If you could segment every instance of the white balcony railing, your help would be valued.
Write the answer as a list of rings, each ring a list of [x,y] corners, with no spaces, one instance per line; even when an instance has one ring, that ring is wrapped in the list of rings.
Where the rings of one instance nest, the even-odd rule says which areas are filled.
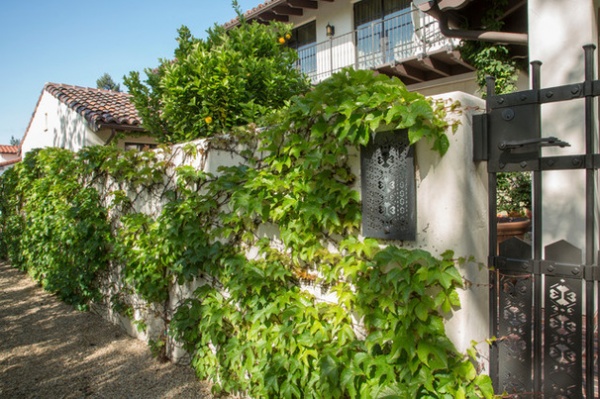
[[[448,46],[452,46],[456,43],[441,34],[437,20],[418,10],[412,10],[382,21],[378,21],[348,33],[333,37],[323,42],[303,46],[297,49],[299,58],[297,62],[298,68],[309,76],[314,84],[325,79],[333,73],[345,67],[352,67],[356,69],[373,69],[386,65],[393,65],[400,61],[428,53]]]

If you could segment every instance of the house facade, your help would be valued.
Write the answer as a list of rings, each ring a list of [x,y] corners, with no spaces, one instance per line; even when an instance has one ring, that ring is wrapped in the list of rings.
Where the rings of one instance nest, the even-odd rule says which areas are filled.
[[[147,146],[155,146],[155,140],[147,134],[141,126],[141,121],[134,106],[129,100],[130,94],[99,89],[52,83],[47,83],[44,87],[23,138],[21,142],[21,157],[34,148],[57,147],[77,151],[85,146],[96,145],[105,145],[116,142],[120,148],[137,148],[141,149]]]

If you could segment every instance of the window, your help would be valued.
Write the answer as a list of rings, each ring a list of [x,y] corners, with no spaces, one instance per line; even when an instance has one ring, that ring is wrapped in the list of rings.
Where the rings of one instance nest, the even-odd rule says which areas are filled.
[[[354,5],[354,23],[356,34],[359,65],[360,69],[367,69],[408,57],[412,55],[412,41],[414,30],[411,14],[411,0],[364,0]]]
[[[133,143],[128,142],[124,143],[124,149],[127,150],[133,150],[142,151],[157,148],[157,144],[139,143]]]
[[[292,48],[296,49],[298,53],[298,66],[301,71],[311,77],[316,74],[317,70],[316,51],[316,22],[314,21],[293,29],[291,38],[289,44]]]

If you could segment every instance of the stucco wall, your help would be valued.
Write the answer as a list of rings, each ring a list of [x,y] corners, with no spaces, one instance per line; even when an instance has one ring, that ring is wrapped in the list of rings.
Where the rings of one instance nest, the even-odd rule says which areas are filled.
[[[76,151],[87,145],[104,144],[104,142],[89,128],[86,120],[80,115],[69,108],[69,107],[47,92],[43,91],[37,107],[23,141],[22,146],[22,155],[36,148],[55,147],[64,148]]]
[[[584,81],[584,64],[582,47],[587,44],[598,44],[598,30],[597,26],[598,2],[593,0],[565,1],[528,0],[530,60],[538,60],[542,62],[541,73],[541,87],[545,88]],[[583,201],[585,197],[585,172],[581,170],[543,172],[543,246],[564,238],[577,247],[584,248],[585,238],[585,207]],[[544,148],[543,156],[581,154],[585,153],[583,100],[565,102],[542,105],[542,136],[553,136],[570,143],[570,147],[560,149],[556,148]],[[597,51],[593,60],[597,63],[598,59]]]
[[[22,154],[23,156],[30,151],[36,148],[45,148],[53,145],[54,141],[53,133],[59,125],[57,109],[59,103],[57,99],[45,91],[43,91],[24,137],[22,144]]]
[[[471,339],[480,342],[489,337],[488,324],[488,274],[487,267],[488,233],[488,202],[487,169],[485,163],[475,164],[472,159],[472,114],[484,112],[484,101],[477,97],[460,92],[452,92],[435,98],[459,101],[461,113],[457,118],[460,124],[456,134],[449,133],[450,145],[448,153],[441,158],[431,151],[428,143],[418,143],[416,150],[417,164],[417,241],[415,245],[436,254],[449,249],[454,250],[456,257],[473,257],[474,261],[466,263],[459,268],[467,283],[467,288],[459,292],[463,307],[449,320],[447,327],[449,335],[459,350],[464,351],[470,346]],[[487,350],[485,344],[477,348],[485,354]]]

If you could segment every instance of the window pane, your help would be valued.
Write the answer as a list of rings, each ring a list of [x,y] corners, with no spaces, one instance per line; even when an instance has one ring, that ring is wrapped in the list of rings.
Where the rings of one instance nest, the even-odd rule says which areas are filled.
[[[384,19],[384,27],[385,35],[387,38],[387,48],[386,61],[391,61],[410,57],[412,55],[413,47],[413,40],[414,28],[412,20],[410,8],[397,11]]]
[[[410,5],[411,1],[409,0],[388,0],[384,1],[384,14],[387,16],[396,12],[406,10],[410,8]]]
[[[302,72],[312,77],[316,72],[317,68],[316,55],[316,22],[313,21],[292,30],[292,38],[289,43],[289,45],[297,50],[298,56],[297,66],[300,70]]]
[[[356,28],[368,23],[382,18],[381,0],[364,0],[354,5],[354,24]]]
[[[305,45],[315,43],[316,41],[316,23],[317,22],[313,21],[292,30],[292,37],[289,43],[290,47],[298,48]]]
[[[411,0],[364,0],[354,5],[354,12],[359,68],[363,69],[376,67],[382,64],[391,63],[397,60],[407,58],[413,55],[413,46],[412,42],[414,31],[411,15]]]

